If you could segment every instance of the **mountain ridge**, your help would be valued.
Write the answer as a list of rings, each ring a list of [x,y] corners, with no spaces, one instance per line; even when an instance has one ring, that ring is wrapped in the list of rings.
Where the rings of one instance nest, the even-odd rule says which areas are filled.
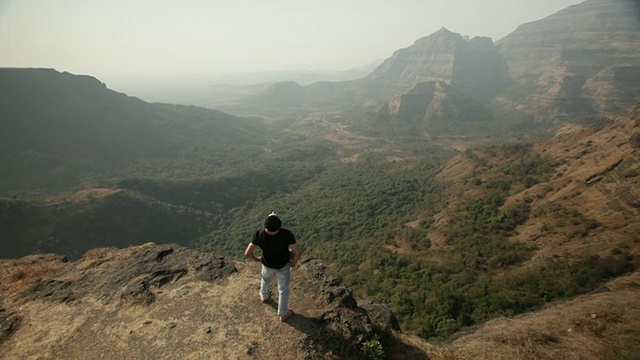
[[[293,93],[275,85],[269,92],[246,98],[238,106],[251,108],[252,113],[287,116],[298,111],[317,117],[347,109],[351,112],[361,110],[359,125],[354,130],[366,135],[370,125],[371,110],[408,92],[419,83],[426,81],[442,81],[490,108],[493,128],[515,133],[532,128],[544,128],[582,116],[614,114],[633,106],[640,95],[640,60],[635,39],[640,38],[640,27],[637,23],[640,7],[636,0],[618,0],[612,1],[590,0],[572,6],[542,19],[521,25],[514,31],[495,43],[490,38],[478,37],[467,39],[445,28],[417,40],[409,47],[397,50],[370,74],[362,79],[334,83],[324,82],[301,87]],[[459,129],[445,135],[464,136],[478,133]],[[463,121],[475,130],[473,116]],[[444,128],[442,116],[437,120],[436,127]],[[411,137],[420,134],[415,132],[402,134]]]
[[[183,174],[204,175],[211,172],[197,170],[198,164],[205,162],[213,166],[234,160],[218,155],[224,150],[235,147],[238,154],[258,153],[268,134],[268,129],[262,120],[237,117],[217,111],[201,108],[162,104],[151,104],[107,88],[105,84],[90,76],[78,76],[49,69],[0,69],[0,115],[3,119],[0,135],[0,148],[4,156],[0,166],[7,175],[0,182],[0,194],[17,194],[31,188],[70,190],[70,184],[90,183],[94,179],[78,176],[79,173],[90,174],[99,179],[112,177],[116,174],[136,169],[147,176],[165,171],[153,167],[159,158],[175,164],[191,159],[192,167],[179,169]]]

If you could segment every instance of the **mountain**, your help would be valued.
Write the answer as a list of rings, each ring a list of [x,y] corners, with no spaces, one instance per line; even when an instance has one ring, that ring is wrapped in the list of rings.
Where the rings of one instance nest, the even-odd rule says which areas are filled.
[[[120,248],[135,245],[140,245],[151,241],[189,245],[205,233],[214,229],[217,213],[201,211],[192,207],[162,202],[156,199],[144,196],[132,190],[98,188],[81,190],[68,197],[58,196],[46,200],[24,199],[0,199],[0,258],[15,258],[36,253],[55,253],[62,254],[71,260],[78,259],[86,252],[94,248],[111,246]]]
[[[235,149],[238,156],[259,153],[261,138],[256,134],[267,133],[267,128],[260,120],[241,118],[209,109],[161,104],[151,104],[108,89],[105,84],[92,77],[61,73],[51,69],[16,69],[0,68],[0,150],[3,155],[0,166],[4,175],[0,183],[0,194],[15,194],[25,190],[44,189],[69,190],[81,183],[125,172],[146,176],[163,172],[174,172],[196,176],[206,174],[217,165],[233,162],[234,158],[228,158],[229,149]],[[164,162],[160,167],[172,164],[169,169],[159,170],[159,159]],[[204,161],[210,166],[209,170],[198,169]]]
[[[346,111],[361,113],[354,131],[380,134],[377,113],[384,112],[400,99],[411,99],[422,82],[438,81],[463,94],[471,102],[470,109],[478,104],[490,110],[489,121],[483,109],[482,116],[461,116],[460,105],[451,112],[427,113],[422,127],[416,127],[414,111],[405,119],[401,113],[395,115],[394,124],[401,124],[404,138],[414,138],[422,133],[445,135],[495,135],[491,130],[499,129],[503,133],[520,132],[524,129],[549,126],[578,117],[619,113],[634,105],[640,96],[640,55],[637,45],[640,36],[638,0],[589,0],[537,21],[521,25],[513,32],[496,43],[485,37],[466,38],[445,28],[416,41],[409,47],[398,50],[367,76],[358,80],[342,82],[325,82],[302,86],[294,83],[276,84],[266,93],[247,98],[241,106],[251,108],[251,114],[288,115],[303,111],[306,117]],[[450,99],[446,96],[448,102],[460,104],[460,95]],[[399,129],[393,129],[388,135],[397,136]],[[456,125],[448,124],[450,118],[456,119]]]
[[[635,104],[640,96],[640,61],[638,43],[640,36],[640,3],[636,0],[590,0],[569,7],[543,19],[522,25],[497,43],[509,66],[509,73],[515,84],[500,99],[513,107],[517,107],[541,120],[550,121],[560,121],[573,117],[599,113],[603,114],[619,112]]]
[[[384,95],[372,96],[364,81],[313,84],[279,83],[249,110],[289,113],[266,121],[235,117],[199,108],[147,103],[110,91],[96,79],[44,71],[56,81],[31,102],[36,86],[3,104],[19,122],[7,121],[9,131],[30,141],[6,143],[7,194],[18,189],[37,191],[41,197],[19,195],[0,201],[0,254],[37,251],[41,254],[0,261],[0,347],[3,354],[58,354],[122,357],[125,352],[172,357],[275,357],[274,349],[286,349],[292,358],[357,358],[381,345],[391,357],[444,359],[467,358],[563,358],[577,353],[579,358],[612,359],[637,357],[639,240],[640,104],[615,114],[594,112],[585,94],[578,103],[568,89],[561,109],[557,97],[533,107],[527,82],[515,71],[492,101],[473,94],[475,82],[447,75],[447,61],[424,70],[446,78],[404,84]],[[241,257],[251,231],[275,208],[311,256],[323,259],[329,274],[294,272],[298,321],[288,325],[254,320],[273,314],[253,298],[259,269],[230,259]],[[453,55],[471,42],[445,29],[401,52],[376,74],[383,78],[398,66],[413,77],[422,71],[418,63],[403,67],[425,42],[425,59]],[[547,132],[542,139],[527,131],[491,146],[458,135],[476,135],[500,127],[513,130],[512,115],[537,120]],[[53,185],[50,169],[25,161],[29,156],[49,162],[87,159]],[[366,320],[377,317],[355,298],[386,305],[394,312],[384,311],[385,325]],[[90,135],[90,144],[63,137],[64,120],[82,129],[77,136]],[[127,124],[136,124],[153,135],[136,150],[137,134]],[[297,270],[325,267],[310,258]],[[60,75],[74,81],[67,96],[62,85]],[[115,124],[114,137],[100,138],[109,123]],[[489,56],[496,56],[495,46],[479,38]],[[180,243],[176,245],[138,245],[146,241]],[[103,245],[135,248],[85,250]],[[49,134],[39,131],[52,119]],[[572,90],[584,88],[567,81]],[[268,97],[281,95],[278,104]],[[541,77],[554,75],[543,69]]]
[[[619,254],[623,248],[635,259],[640,253],[640,243],[636,235],[640,232],[640,192],[637,186],[640,176],[640,103],[626,112],[613,118],[593,118],[588,121],[567,123],[555,129],[553,138],[535,144],[527,151],[502,151],[497,147],[469,150],[450,161],[438,175],[439,180],[449,184],[450,197],[449,206],[437,215],[430,236],[434,247],[448,248],[451,224],[460,221],[463,216],[475,216],[466,203],[493,193],[502,181],[508,180],[502,192],[503,199],[498,208],[505,213],[524,207],[529,215],[518,224],[513,233],[501,233],[512,242],[525,242],[534,248],[531,258],[523,266],[537,267],[546,261],[593,256],[604,257]],[[514,181],[509,178],[519,172],[523,172],[519,181]],[[508,216],[501,220],[499,216],[488,221],[508,222]],[[530,157],[518,165],[516,159]],[[546,173],[543,177],[534,178]]]
[[[242,106],[251,105],[253,101],[267,107],[268,104],[305,107],[327,107],[332,108],[364,102],[374,99],[385,99],[390,96],[400,94],[411,89],[419,83],[438,80],[467,93],[471,96],[483,100],[490,99],[509,84],[509,80],[506,63],[490,38],[476,37],[470,40],[463,39],[461,35],[443,28],[433,34],[418,40],[408,48],[398,50],[367,76],[358,80],[335,82],[319,82],[305,86],[292,82],[277,83],[265,94],[249,98]]]
[[[367,87],[370,93],[386,97],[412,88],[422,82],[439,80],[473,97],[485,100],[490,99],[503,89],[509,84],[508,69],[506,62],[490,38],[478,37],[468,40],[463,39],[461,35],[444,28],[428,36],[415,41],[410,47],[398,50],[368,76],[364,78],[358,86]]]
[[[378,128],[381,133],[388,133],[392,131],[400,136],[408,136],[408,134],[416,134],[416,136],[428,136],[454,133],[473,132],[487,132],[492,119],[490,110],[480,101],[440,80],[419,83],[408,91],[391,97],[378,112]]]

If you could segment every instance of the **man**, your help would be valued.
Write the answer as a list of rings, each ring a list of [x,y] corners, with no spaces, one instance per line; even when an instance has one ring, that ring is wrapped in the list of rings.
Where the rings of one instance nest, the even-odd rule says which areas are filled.
[[[270,296],[269,289],[270,283],[274,273],[277,279],[279,295],[278,304],[278,315],[283,322],[290,318],[294,313],[288,308],[289,288],[291,268],[297,264],[301,256],[301,252],[295,240],[293,233],[289,230],[281,227],[281,221],[276,213],[271,212],[264,221],[264,229],[257,230],[254,234],[251,242],[245,251],[245,256],[254,261],[262,262],[260,294],[260,299],[263,303],[268,301]],[[258,246],[262,251],[262,256],[255,256],[254,252]]]

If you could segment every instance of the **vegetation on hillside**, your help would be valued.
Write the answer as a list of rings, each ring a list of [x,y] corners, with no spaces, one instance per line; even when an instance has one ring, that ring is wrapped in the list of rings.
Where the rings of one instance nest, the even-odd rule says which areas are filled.
[[[528,259],[532,249],[525,243],[506,241],[518,226],[531,216],[528,199],[505,207],[505,198],[516,188],[527,188],[546,178],[552,168],[546,161],[532,155],[526,145],[488,148],[496,156],[506,157],[510,160],[499,172],[500,176],[485,182],[474,176],[467,180],[477,188],[477,195],[462,198],[454,208],[451,221],[445,232],[448,252],[429,251],[429,222],[423,222],[419,230],[387,225],[396,232],[386,237],[370,235],[364,239],[334,243],[324,242],[317,250],[318,255],[331,261],[335,270],[347,285],[355,289],[359,296],[389,303],[405,329],[417,332],[426,339],[443,340],[463,327],[477,324],[497,316],[510,316],[537,309],[547,302],[562,299],[593,290],[603,281],[637,269],[640,265],[640,260],[620,251],[607,257],[593,256],[576,259],[556,258],[539,267],[527,269],[510,276],[496,276]],[[410,244],[414,254],[400,254],[383,247],[390,239],[399,239]],[[443,207],[436,197],[427,195],[424,205]]]
[[[203,249],[239,255],[251,238],[251,233],[260,226],[264,215],[274,210],[281,214],[287,226],[293,229],[306,248],[310,250],[323,243],[338,243],[350,240],[359,240],[374,236],[393,237],[393,228],[424,208],[426,200],[437,196],[441,188],[432,178],[448,152],[424,146],[419,146],[387,152],[367,151],[356,154],[358,160],[336,160],[327,163],[325,169],[298,189],[290,188],[266,198],[258,198],[254,202],[233,210],[227,223],[201,240],[200,245]],[[284,173],[294,168],[281,164]],[[290,176],[297,177],[294,171]]]

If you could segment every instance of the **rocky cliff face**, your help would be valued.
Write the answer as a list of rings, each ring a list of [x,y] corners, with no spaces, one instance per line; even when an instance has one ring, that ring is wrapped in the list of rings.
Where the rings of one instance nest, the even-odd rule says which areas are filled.
[[[373,73],[363,80],[363,84],[371,88],[371,92],[387,95],[408,90],[420,83],[430,81],[442,81],[474,97],[482,99],[491,98],[508,84],[508,76],[506,63],[490,38],[476,37],[470,40],[463,39],[461,35],[443,28],[433,34],[418,40],[412,46],[397,51],[381,65],[375,69]]]
[[[506,62],[490,38],[478,37],[468,40],[459,34],[443,29],[418,40],[411,46],[397,51],[368,76],[362,79],[337,83],[320,82],[303,87],[291,82],[278,83],[271,88],[267,94],[253,97],[253,104],[258,103],[266,109],[274,105],[329,109],[334,110],[347,106],[375,100],[385,101],[390,97],[396,97],[413,90],[420,83],[439,81],[465,93],[470,99],[488,101],[510,84]]]
[[[519,108],[541,120],[558,121],[595,112],[619,112],[635,104],[640,94],[640,52],[638,45],[640,38],[640,3],[635,0],[590,0],[558,12],[544,19],[522,25],[497,43],[509,66],[509,73],[516,83],[501,98],[513,108]]]
[[[383,126],[390,127],[401,127],[412,126],[417,134],[424,134],[425,136],[458,133],[468,131],[486,131],[491,118],[490,111],[475,98],[449,85],[445,82],[437,80],[419,83],[407,92],[393,96],[382,107],[378,112],[383,122]]]

